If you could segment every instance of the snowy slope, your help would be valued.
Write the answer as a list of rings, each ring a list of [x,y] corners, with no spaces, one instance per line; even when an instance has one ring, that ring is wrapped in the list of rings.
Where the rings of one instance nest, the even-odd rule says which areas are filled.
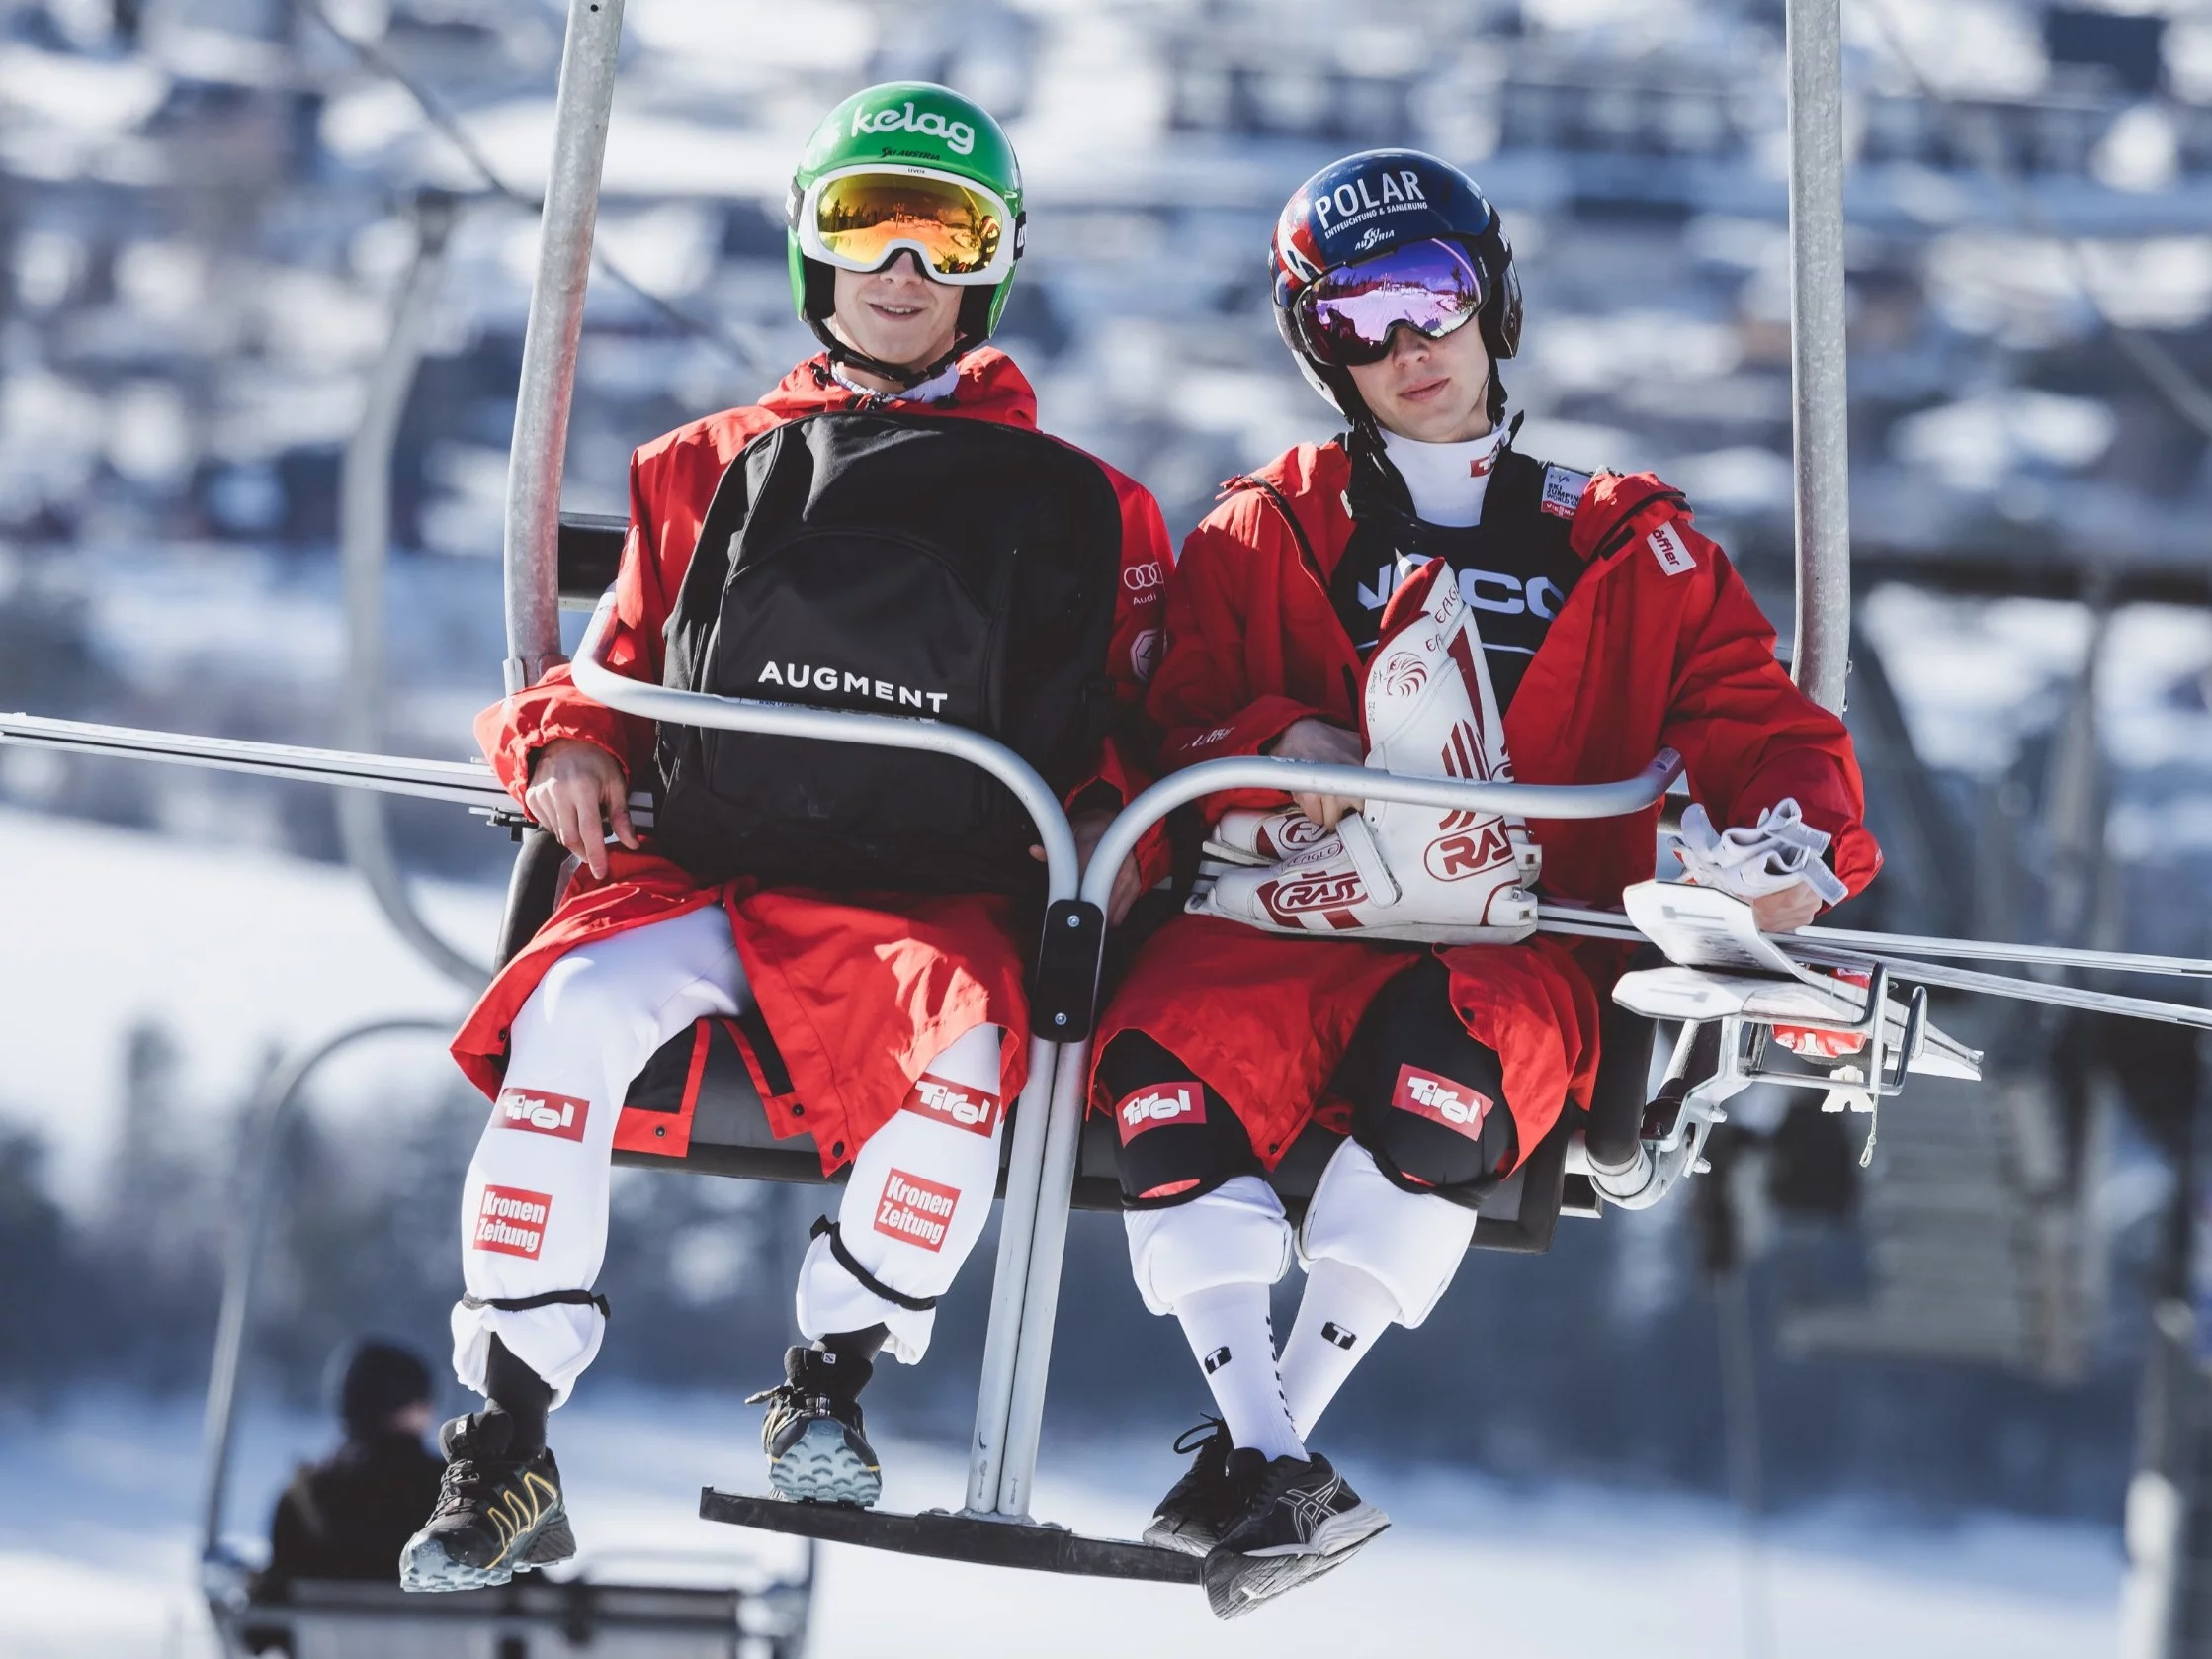
[[[1209,1654],[1228,1659],[1397,1651],[1508,1659],[1725,1659],[1739,1651],[1742,1559],[1732,1516],[1718,1505],[1576,1487],[1529,1493],[1446,1469],[1422,1477],[1355,1462],[1348,1471],[1399,1523],[1356,1562],[1284,1603],[1227,1626],[1214,1622],[1196,1591],[967,1568],[850,1549],[827,1549],[815,1612],[815,1659],[988,1659],[995,1655]],[[197,1659],[210,1650],[191,1578],[197,1418],[188,1408],[84,1408],[55,1425],[0,1431],[0,1596],[10,1659],[100,1653],[118,1659]],[[2119,1561],[2110,1533],[2084,1528],[1986,1519],[1939,1533],[1871,1515],[1838,1513],[1781,1525],[1764,1553],[1778,1654],[1794,1659],[2094,1659],[2112,1652]],[[696,1489],[704,1482],[758,1487],[751,1415],[731,1401],[604,1392],[555,1419],[582,1548],[629,1573],[668,1555],[648,1577],[742,1583],[786,1546],[770,1539],[747,1565],[748,1536],[695,1520]],[[1041,1514],[1127,1536],[1175,1472],[1162,1437],[1071,1448],[1049,1441]],[[317,1444],[315,1424],[268,1417],[250,1426],[231,1514],[243,1529],[263,1517],[290,1460]],[[943,1447],[886,1445],[890,1504],[917,1508],[950,1502],[962,1483],[958,1456]],[[1076,1464],[1072,1478],[1051,1478],[1055,1451]]]
[[[185,1091],[210,1114],[232,1110],[273,1045],[288,1046],[383,1013],[460,1015],[463,994],[414,958],[382,917],[365,887],[349,871],[247,848],[203,845],[74,821],[0,811],[0,1114],[34,1122],[54,1147],[57,1184],[64,1199],[81,1199],[112,1134],[121,1097],[124,1033],[137,1019],[158,1019],[182,1048]],[[487,950],[496,927],[500,896],[487,891],[431,888],[423,894],[424,908],[452,940],[472,951]],[[388,1075],[394,1065],[442,1080],[450,1068],[430,1041],[401,1038],[332,1070],[337,1078]]]

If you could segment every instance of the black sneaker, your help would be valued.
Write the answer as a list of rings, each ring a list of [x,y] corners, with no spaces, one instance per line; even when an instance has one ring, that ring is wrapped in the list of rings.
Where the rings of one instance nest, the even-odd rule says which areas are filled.
[[[1204,1580],[1212,1612],[1225,1619],[1241,1615],[1263,1602],[1337,1567],[1390,1524],[1378,1506],[1362,1501],[1322,1455],[1315,1453],[1307,1461],[1283,1456],[1267,1462],[1257,1450],[1237,1448],[1229,1454],[1227,1478],[1249,1495],[1205,1560]]]
[[[871,1507],[881,1498],[882,1482],[879,1461],[863,1433],[861,1410],[855,1397],[872,1373],[872,1361],[852,1354],[835,1355],[808,1347],[794,1347],[786,1352],[786,1383],[748,1397],[747,1404],[767,1403],[761,1441],[769,1460],[770,1485],[780,1497],[796,1501]]]
[[[448,1460],[434,1512],[400,1553],[399,1574],[402,1589],[419,1592],[455,1591],[506,1584],[516,1571],[552,1565],[573,1557],[577,1547],[565,1511],[557,1468],[549,1448],[542,1447],[526,1459],[504,1458],[513,1420],[496,1410],[456,1418],[442,1428],[438,1442]]]
[[[1197,1453],[1190,1467],[1160,1502],[1142,1537],[1148,1543],[1196,1555],[1206,1555],[1219,1540],[1245,1495],[1227,1479],[1227,1463],[1233,1443],[1223,1421],[1210,1417],[1178,1437],[1173,1447],[1178,1454]]]

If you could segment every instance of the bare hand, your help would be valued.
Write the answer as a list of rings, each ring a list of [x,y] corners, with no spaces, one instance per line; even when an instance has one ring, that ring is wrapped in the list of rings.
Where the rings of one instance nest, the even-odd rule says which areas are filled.
[[[1360,739],[1355,733],[1314,717],[1302,718],[1264,747],[1264,752],[1278,758],[1328,764],[1363,765],[1365,757]],[[1300,812],[1324,830],[1334,830],[1344,815],[1361,810],[1362,800],[1342,796],[1294,792],[1291,799]]]
[[[1790,887],[1751,900],[1755,923],[1760,931],[1767,933],[1793,932],[1812,921],[1822,911],[1822,901],[1807,882],[1799,881]]]
[[[627,777],[619,760],[597,744],[574,739],[555,739],[539,751],[525,795],[525,805],[533,820],[587,865],[595,878],[605,879],[610,868],[605,843],[609,828],[623,846],[635,850],[639,844],[629,815]]]
[[[1096,846],[1117,814],[1111,809],[1090,809],[1075,815],[1070,824],[1078,855],[1078,871],[1087,871]],[[1106,910],[1106,919],[1110,925],[1119,925],[1141,894],[1140,877],[1133,854],[1116,874]],[[1042,863],[1046,860],[1043,846],[1033,844],[1030,849],[1031,856]]]

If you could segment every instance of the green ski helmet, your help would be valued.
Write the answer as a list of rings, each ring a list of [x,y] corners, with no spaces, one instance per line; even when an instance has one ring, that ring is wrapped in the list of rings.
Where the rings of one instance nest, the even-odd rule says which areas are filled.
[[[847,98],[826,116],[812,134],[792,179],[787,198],[787,254],[795,308],[836,360],[914,385],[928,379],[994,332],[1010,292],[1026,226],[1018,162],[1003,130],[978,104],[935,82],[901,81],[875,85]],[[932,279],[968,289],[959,311],[953,351],[920,371],[875,362],[837,338],[827,326],[834,303],[834,269],[875,270],[903,249],[914,250]]]

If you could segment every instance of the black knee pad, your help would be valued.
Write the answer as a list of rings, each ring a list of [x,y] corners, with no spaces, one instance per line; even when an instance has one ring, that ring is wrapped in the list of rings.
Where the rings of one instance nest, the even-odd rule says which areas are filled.
[[[1097,1066],[1098,1081],[1114,1111],[1119,1144],[1118,1170],[1126,1208],[1163,1207],[1189,1201],[1238,1176],[1262,1172],[1242,1124],[1219,1093],[1199,1080],[1187,1065],[1143,1032],[1125,1030],[1108,1045]]]
[[[1504,1098],[1500,1057],[1469,1034],[1449,1002],[1449,970],[1431,955],[1385,987],[1364,1016],[1335,1079],[1335,1091],[1353,1104],[1353,1138],[1371,1154],[1385,1177],[1405,1190],[1432,1193],[1471,1207],[1497,1184],[1518,1163],[1518,1134]]]

